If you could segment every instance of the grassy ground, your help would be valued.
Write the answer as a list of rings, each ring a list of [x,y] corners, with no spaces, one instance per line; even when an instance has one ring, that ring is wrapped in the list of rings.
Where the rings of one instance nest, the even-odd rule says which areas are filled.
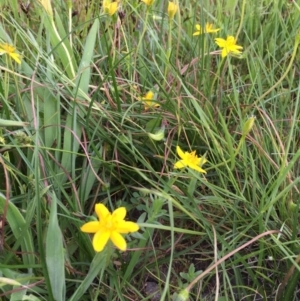
[[[15,53],[21,54],[21,64],[2,50],[0,92],[0,212],[2,219],[0,226],[0,300],[26,300],[153,300],[300,300],[298,281],[300,277],[299,203],[300,177],[300,64],[299,42],[300,38],[300,2],[282,0],[180,1],[174,19],[168,17],[168,1],[155,0],[151,6],[136,0],[118,2],[118,11],[111,16],[105,13],[99,0],[54,1],[32,1],[0,0],[0,40],[16,47]],[[121,252],[109,242],[102,252],[96,253],[91,242],[92,236],[80,231],[80,227],[92,218],[96,203],[104,203],[111,212],[118,207],[126,207],[128,220],[139,223],[140,231],[126,236],[127,252]],[[174,168],[180,159],[176,151],[178,145],[185,153],[194,151],[207,159],[203,174],[192,168]],[[230,54],[222,58],[221,49],[213,39],[234,36],[237,44],[243,47],[241,54]],[[202,27],[211,22],[218,32],[193,35],[197,23]],[[147,102],[144,97],[150,90],[153,94]]]

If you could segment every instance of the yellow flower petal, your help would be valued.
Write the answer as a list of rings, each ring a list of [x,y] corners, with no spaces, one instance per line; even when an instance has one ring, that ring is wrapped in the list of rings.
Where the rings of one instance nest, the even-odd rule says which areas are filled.
[[[112,2],[109,7],[109,15],[111,16],[115,14],[118,9],[118,2]]]
[[[179,169],[183,168],[187,166],[184,162],[184,160],[179,160],[181,161],[177,161],[174,166],[175,169]]]
[[[100,220],[104,220],[109,214],[110,216],[110,213],[106,206],[104,204],[100,203],[99,203],[95,205],[95,211],[99,219]]]
[[[194,36],[203,34],[204,33],[215,33],[219,31],[221,29],[219,28],[214,29],[213,27],[213,24],[209,23],[206,23],[204,28],[203,30],[199,24],[196,24],[195,26],[197,31],[193,34]]]
[[[120,207],[115,210],[114,211],[112,214],[113,218],[119,220],[124,220],[124,219],[126,215],[126,208],[124,207]]]
[[[152,91],[150,91],[146,93],[144,97],[141,98],[144,100],[153,100],[154,94]]]
[[[177,161],[174,165],[175,170],[176,169],[180,169],[185,167],[189,167],[198,171],[202,173],[206,173],[207,172],[200,167],[207,161],[205,158],[199,157],[197,156],[196,151],[188,152],[183,152],[179,146],[176,147],[177,153],[182,160]]]
[[[160,105],[154,101],[154,93],[152,91],[148,91],[145,95],[146,96],[141,97],[140,100],[142,100],[144,103],[145,110],[148,110],[150,108],[156,108],[160,107]]]
[[[229,53],[226,48],[223,48],[222,52],[221,53],[222,58],[226,57],[228,54]]]
[[[205,30],[206,33],[215,33],[219,31],[220,29],[221,28],[213,29],[213,24],[209,23],[206,23]]]
[[[125,234],[132,232],[135,232],[139,230],[139,228],[138,224],[133,222],[127,221],[122,221],[120,222],[119,222],[116,228],[116,231],[120,233]]]
[[[126,242],[122,235],[115,231],[114,230],[111,234],[111,237],[110,237],[114,245],[118,248],[123,251],[125,251],[127,246]]]
[[[82,232],[89,233],[95,233],[100,230],[100,225],[98,221],[93,221],[89,222],[85,224],[80,228]]]
[[[232,45],[230,44],[235,44],[235,38],[232,36],[228,36],[226,42],[226,44]]]
[[[190,168],[202,173],[206,173],[207,172],[198,165],[194,164],[189,164],[189,166]]]
[[[220,38],[215,38],[215,43],[221,48],[225,47],[225,43],[226,41],[224,39]]]
[[[201,26],[198,24],[195,25],[196,30],[197,31],[193,33],[193,36],[196,36],[201,34]]]
[[[185,154],[184,153],[180,147],[181,146],[177,146],[176,149],[176,151],[178,155],[181,159],[184,159],[185,158]]]
[[[169,0],[168,9],[168,13],[169,19],[173,19],[178,9],[178,4],[177,6],[174,2],[170,2]]]
[[[20,55],[16,53],[11,53],[10,55],[18,64],[22,64],[21,63]]]
[[[153,4],[154,0],[142,0],[142,2],[144,2],[147,6],[151,6]]]
[[[6,54],[14,53],[16,49],[14,46],[6,43],[2,44],[0,44],[0,52],[3,53],[8,53]]]
[[[93,246],[95,251],[98,252],[102,251],[107,243],[110,237],[111,236],[110,231],[100,231],[96,233],[93,238]]]

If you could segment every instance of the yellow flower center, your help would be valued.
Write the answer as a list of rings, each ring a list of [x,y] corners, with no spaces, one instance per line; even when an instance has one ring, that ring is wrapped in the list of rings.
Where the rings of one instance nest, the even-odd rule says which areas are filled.
[[[111,215],[109,216],[104,220],[102,224],[104,228],[111,231],[112,230],[115,228],[115,224],[113,220]]]
[[[111,214],[101,221],[101,220],[99,221],[100,225],[100,227],[105,229],[109,231],[115,231],[118,227],[120,220],[115,217]]]
[[[15,52],[15,47],[14,47],[11,45],[7,44],[3,44],[2,46],[1,44],[1,47],[4,51],[5,49],[5,52],[10,54]]]
[[[197,155],[196,156],[196,151],[192,151],[194,152],[188,153],[186,155],[186,160],[190,163],[194,164],[198,164],[199,159]]]

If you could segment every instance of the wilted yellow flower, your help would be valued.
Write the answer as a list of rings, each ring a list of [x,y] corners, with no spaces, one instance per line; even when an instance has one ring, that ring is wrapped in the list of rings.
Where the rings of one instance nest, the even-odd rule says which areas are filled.
[[[21,64],[21,59],[20,54],[16,53],[16,48],[12,45],[5,43],[4,44],[0,44],[0,55],[5,54],[7,54],[14,60],[19,64]]]
[[[154,133],[148,133],[149,138],[151,138],[151,139],[156,141],[160,141],[164,139],[165,130],[165,126],[163,125],[157,132],[153,134]]]
[[[169,19],[173,19],[178,9],[178,5],[173,2],[169,2],[168,5],[168,13]]]
[[[144,2],[147,6],[151,6],[154,2],[154,0],[142,0],[142,2]]]
[[[300,42],[300,30],[298,30],[296,36],[296,43],[299,44]]]
[[[160,105],[154,101],[154,93],[151,91],[150,91],[146,93],[145,96],[140,98],[141,101],[143,101],[145,108],[145,110],[148,110],[150,108],[156,108],[160,107]]]
[[[51,0],[39,0],[39,1],[44,8],[48,15],[52,17],[53,17],[53,13],[51,5]]]
[[[207,162],[207,161],[205,158],[199,157],[196,155],[196,151],[190,152],[183,152],[181,148],[178,145],[176,149],[178,156],[182,159],[178,161],[177,161],[174,166],[175,169],[180,169],[185,167],[189,167],[193,169],[202,173],[206,173],[206,171],[205,170],[201,168],[203,164]]]
[[[196,29],[196,32],[193,33],[193,36],[202,35],[200,34],[207,33],[214,33],[219,31],[221,29],[219,28],[215,29],[211,28],[213,27],[213,24],[209,23],[206,23],[205,27],[203,30],[199,24],[197,24],[195,25]]]
[[[116,2],[112,2],[109,0],[103,0],[103,9],[105,14],[109,14],[111,16],[115,14],[118,9],[118,2],[114,1]]]
[[[243,47],[238,45],[236,45],[236,41],[234,37],[232,36],[228,36],[226,40],[221,38],[217,38],[216,37],[215,42],[220,48],[224,48],[222,50],[221,56],[222,54],[222,58],[226,57],[229,53],[238,54],[243,53],[238,49],[243,49]]]
[[[246,136],[252,129],[255,121],[255,117],[253,116],[251,116],[245,123],[243,127],[242,134],[242,136]]]
[[[81,231],[87,233],[95,233],[93,240],[93,246],[96,252],[99,252],[103,250],[109,239],[111,240],[116,247],[123,251],[127,250],[126,249],[127,245],[125,240],[121,234],[127,234],[131,232],[135,232],[139,230],[138,224],[129,221],[125,221],[124,219],[126,215],[126,208],[122,207],[118,208],[111,213],[109,211],[104,204],[99,203],[95,205],[95,211],[98,217],[99,221],[92,221],[85,224],[81,227]]]

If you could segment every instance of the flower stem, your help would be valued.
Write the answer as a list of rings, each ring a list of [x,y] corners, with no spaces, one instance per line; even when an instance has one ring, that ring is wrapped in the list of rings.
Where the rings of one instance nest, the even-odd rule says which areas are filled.
[[[168,69],[169,69],[170,59],[172,47],[172,30],[173,19],[169,19],[168,37],[168,42],[166,56],[167,62],[166,60],[166,65],[164,75],[165,79],[167,77]]]

